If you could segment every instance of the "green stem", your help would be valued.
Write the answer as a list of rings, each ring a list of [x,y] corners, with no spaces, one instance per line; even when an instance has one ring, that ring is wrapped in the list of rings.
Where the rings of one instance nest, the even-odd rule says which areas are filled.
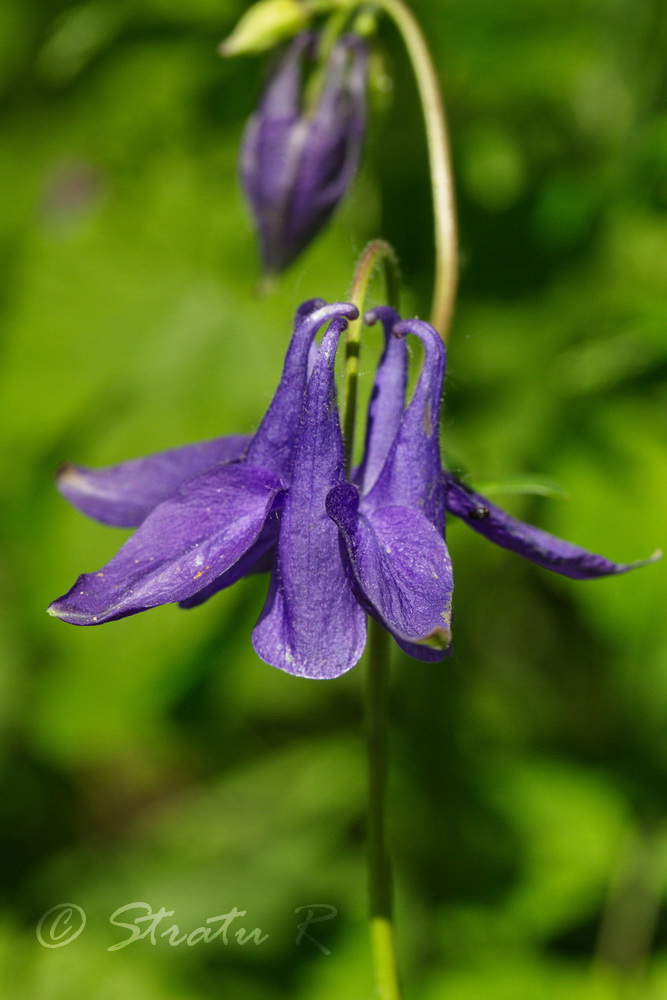
[[[389,674],[388,635],[378,623],[368,619],[369,634],[365,705],[368,757],[368,847],[370,926],[376,1000],[401,1000],[392,914],[392,884],[390,860],[385,841],[384,813],[387,765],[387,694]],[[348,326],[344,378],[343,429],[348,467],[352,460],[354,440],[360,341],[365,303],[370,282],[376,268],[382,265],[387,291],[387,302],[399,311],[399,282],[398,261],[392,247],[384,241],[376,240],[367,245],[357,265],[350,297],[359,310],[359,319]]]
[[[409,7],[401,0],[376,0],[377,5],[392,18],[402,37],[412,64],[421,100],[426,130],[432,191],[435,233],[435,277],[430,322],[447,341],[456,293],[458,263],[457,234],[453,179],[449,150],[446,115],[435,68],[427,45],[419,24]]]
[[[385,840],[384,808],[387,766],[387,701],[389,670],[389,652],[388,633],[376,622],[369,618],[369,649],[366,682],[366,710],[369,769],[368,836],[369,870],[370,923],[373,957],[376,1000],[401,1000],[393,920],[391,863]]]
[[[370,282],[376,268],[382,265],[387,289],[387,302],[398,310],[399,292],[399,273],[398,262],[394,249],[383,240],[374,240],[367,245],[358,262],[353,281],[350,299],[359,309],[359,318],[348,326],[346,343],[342,416],[342,428],[345,447],[346,461],[348,471],[353,459],[354,437],[357,403],[357,386],[359,370],[359,359],[364,307]]]

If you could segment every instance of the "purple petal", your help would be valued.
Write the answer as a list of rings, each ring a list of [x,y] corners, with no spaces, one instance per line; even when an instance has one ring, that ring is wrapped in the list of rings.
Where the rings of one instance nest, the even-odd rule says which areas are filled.
[[[392,336],[393,327],[399,320],[398,314],[391,307],[380,307],[365,315],[365,321],[370,325],[381,319],[385,336],[385,347],[377,369],[368,409],[364,455],[355,477],[363,494],[368,493],[374,484],[388,455],[399,428],[404,409],[407,378],[407,352],[405,338]]]
[[[352,36],[343,36],[333,48],[327,65],[325,86],[316,109],[310,119],[304,119],[305,131],[289,208],[285,218],[285,240],[293,258],[308,244],[327,222],[354,179],[359,164],[365,127],[366,106],[367,51],[364,44]]]
[[[326,305],[325,299],[317,298],[312,298],[301,303],[295,312],[294,321],[295,326],[315,311],[320,308]]]
[[[439,428],[440,406],[445,366],[445,350],[441,338],[431,326],[418,319],[399,322],[394,328],[394,336],[415,335],[423,341],[425,353],[423,367],[412,399],[404,413],[393,444],[375,485],[362,500],[362,510],[366,512],[376,508],[398,505],[422,510],[427,518],[440,532],[444,534],[444,496],[439,447]]]
[[[447,510],[463,520],[473,529],[491,541],[520,555],[545,568],[574,579],[586,579],[622,573],[656,561],[662,553],[657,552],[647,559],[629,564],[618,564],[566,541],[560,539],[540,529],[515,519],[483,497],[465,486],[449,474],[445,473]]]
[[[452,647],[451,642],[445,649],[440,649],[408,642],[402,639],[397,635],[393,635],[394,640],[402,651],[412,658],[420,661],[432,663],[439,662],[452,655]]]
[[[361,656],[365,642],[365,616],[350,589],[340,551],[338,529],[326,513],[325,502],[328,491],[344,480],[344,453],[335,395],[334,370],[335,350],[345,321],[335,320],[325,335],[306,392],[301,425],[295,446],[293,473],[282,516],[277,559],[266,604],[253,633],[253,645],[259,656],[267,662],[290,673],[315,678],[334,678],[352,667]]]
[[[60,493],[84,514],[105,524],[122,527],[135,527],[141,524],[153,508],[163,501],[183,483],[218,464],[238,460],[247,448],[251,437],[238,435],[188,445],[108,467],[93,469],[67,462],[57,472],[56,482]]]
[[[279,237],[285,225],[284,214],[305,133],[301,120],[301,88],[302,66],[305,53],[313,44],[312,36],[305,33],[296,37],[288,47],[270,80],[256,111],[250,118],[243,137],[240,162],[241,180],[257,226],[264,270],[270,273],[279,271],[284,267]]]
[[[306,389],[310,349],[316,334],[324,323],[337,317],[357,318],[358,311],[354,305],[345,303],[335,303],[311,309],[312,303],[304,303],[303,309],[308,311],[297,313],[294,330],[285,360],[282,376],[270,406],[248,448],[246,459],[249,464],[269,469],[287,483],[290,473],[293,447],[301,415],[304,394]]]
[[[254,544],[281,488],[281,482],[268,471],[240,465],[227,465],[214,468],[187,482],[152,512],[111,561],[99,572],[82,575],[68,593],[52,604],[49,613],[73,624],[92,625],[124,617],[161,604],[186,600],[218,578],[238,561]]]
[[[250,549],[229,569],[218,578],[188,599],[178,602],[183,609],[191,609],[204,603],[220,591],[227,588],[245,576],[259,573],[270,572],[274,562],[280,522],[279,510],[274,509],[273,513],[268,517],[258,537]],[[278,501],[281,507],[284,502],[284,494],[282,493],[275,498],[274,507]]]
[[[451,563],[445,542],[437,530],[421,511],[412,508],[393,506],[373,510],[365,514],[359,511],[359,495],[356,487],[345,484],[332,489],[327,498],[327,511],[338,526],[344,539],[353,574],[371,612],[396,638],[444,651],[451,641],[451,602],[453,585]]]
[[[288,48],[245,132],[241,158],[241,177],[254,217],[260,240],[263,271],[276,274],[287,267],[325,224],[350,184],[358,166],[365,122],[367,48],[360,39],[350,36],[341,37],[333,47],[326,67],[323,89],[315,109],[305,107],[301,79],[304,61],[316,56],[315,35],[305,34],[296,38]]]

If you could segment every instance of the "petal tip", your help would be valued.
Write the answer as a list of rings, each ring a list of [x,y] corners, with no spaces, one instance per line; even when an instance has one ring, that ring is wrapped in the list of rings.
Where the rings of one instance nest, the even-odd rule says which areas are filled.
[[[446,624],[435,629],[429,635],[417,640],[416,644],[427,648],[444,652],[448,650],[451,644],[452,636],[451,629]]]
[[[645,559],[633,564],[634,567],[639,567],[652,564],[660,561],[663,557],[663,551],[658,548],[651,555]]]
[[[63,603],[63,598],[55,600],[45,611],[49,616],[70,624],[98,624],[98,616],[92,618],[85,614],[78,612],[71,607]]]
[[[79,472],[79,467],[73,463],[69,462],[62,462],[56,469],[54,473],[54,477],[57,485],[64,483],[77,481],[80,479]]]

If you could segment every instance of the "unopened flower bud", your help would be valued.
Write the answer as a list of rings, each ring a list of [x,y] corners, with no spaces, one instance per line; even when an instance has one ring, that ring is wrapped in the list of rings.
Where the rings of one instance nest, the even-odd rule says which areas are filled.
[[[309,20],[308,11],[299,0],[259,0],[242,16],[231,35],[219,47],[220,54],[224,56],[233,56],[241,54],[254,54],[263,52],[281,43],[306,27]]]
[[[364,132],[366,112],[367,46],[355,35],[345,35],[338,39],[328,57],[318,98],[311,108],[304,97],[304,65],[316,59],[316,36],[305,32],[293,40],[270,80],[258,108],[249,121],[244,138],[240,165],[242,182],[255,219],[261,248],[262,267],[265,274],[275,274],[285,269],[323,228],[350,185],[357,171]]]

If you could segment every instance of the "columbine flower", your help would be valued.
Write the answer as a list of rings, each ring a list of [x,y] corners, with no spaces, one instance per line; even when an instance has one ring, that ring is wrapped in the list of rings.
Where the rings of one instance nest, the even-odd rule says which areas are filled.
[[[324,226],[352,182],[358,166],[365,124],[367,53],[364,43],[354,35],[343,35],[333,46],[325,68],[323,85],[316,106],[311,109],[304,106],[302,77],[304,62],[314,59],[317,38],[309,33],[302,33],[292,41],[270,81],[258,108],[249,121],[243,141],[240,168],[242,182],[255,219],[261,246],[262,267],[266,274],[278,274],[293,261]]]
[[[392,324],[397,338],[413,333],[424,341],[425,361],[413,399],[404,410],[401,373],[405,349],[401,341],[390,339],[376,377],[366,454],[357,484],[345,482],[343,444],[335,396],[334,361],[339,331],[332,326],[323,339],[305,395],[302,418],[295,444],[292,478],[282,514],[280,533],[267,601],[253,634],[253,645],[262,659],[291,673],[332,678],[355,665],[365,645],[365,610],[376,618],[410,654],[424,659],[441,658],[448,642],[452,584],[451,565],[443,536],[444,502],[438,443],[438,418],[444,368],[444,347],[435,330],[419,321]]]
[[[95,471],[67,465],[59,476],[59,490],[82,511],[108,524],[140,527],[102,571],[82,575],[70,591],[51,606],[50,613],[76,625],[102,624],[170,601],[192,607],[247,573],[273,565],[268,598],[252,637],[257,652],[268,662],[292,673],[315,677],[335,677],[357,663],[365,644],[365,610],[376,616],[407,651],[427,659],[447,645],[452,582],[449,558],[443,538],[444,496],[438,449],[438,419],[445,353],[438,335],[427,324],[407,323],[393,327],[398,334],[414,333],[425,341],[426,359],[412,403],[404,409],[406,345],[391,333],[396,314],[384,309],[387,346],[378,370],[369,413],[366,453],[353,485],[345,482],[343,444],[335,396],[334,363],[338,341],[347,319],[357,315],[354,305],[308,303],[300,308],[278,391],[255,437],[222,438]],[[311,350],[316,330],[327,320],[332,320],[317,352]]]
[[[365,612],[377,619],[411,657],[431,661],[441,659],[449,649],[453,573],[444,537],[445,509],[490,539],[549,569],[579,579],[624,572],[643,563],[619,565],[516,520],[442,470],[439,452],[439,413],[445,362],[444,346],[433,328],[419,320],[401,321],[392,309],[378,308],[366,320],[381,319],[386,339],[369,404],[364,457],[347,482],[344,469],[344,451],[335,393],[334,364],[340,333],[358,311],[350,304],[325,305],[315,299],[299,309],[280,384],[255,436],[226,437],[97,470],[67,465],[59,476],[59,490],[85,513],[105,523],[139,528],[111,561],[97,573],[83,574],[67,594],[50,606],[50,613],[76,625],[96,625],[173,601],[190,608],[249,573],[271,569],[270,591],[252,637],[256,652],[269,663],[293,674],[319,678],[335,678],[358,662],[365,644]],[[405,406],[407,367],[406,336],[417,336],[424,345],[424,362],[412,400]],[[319,348],[314,347],[315,334],[324,322],[331,322]]]

